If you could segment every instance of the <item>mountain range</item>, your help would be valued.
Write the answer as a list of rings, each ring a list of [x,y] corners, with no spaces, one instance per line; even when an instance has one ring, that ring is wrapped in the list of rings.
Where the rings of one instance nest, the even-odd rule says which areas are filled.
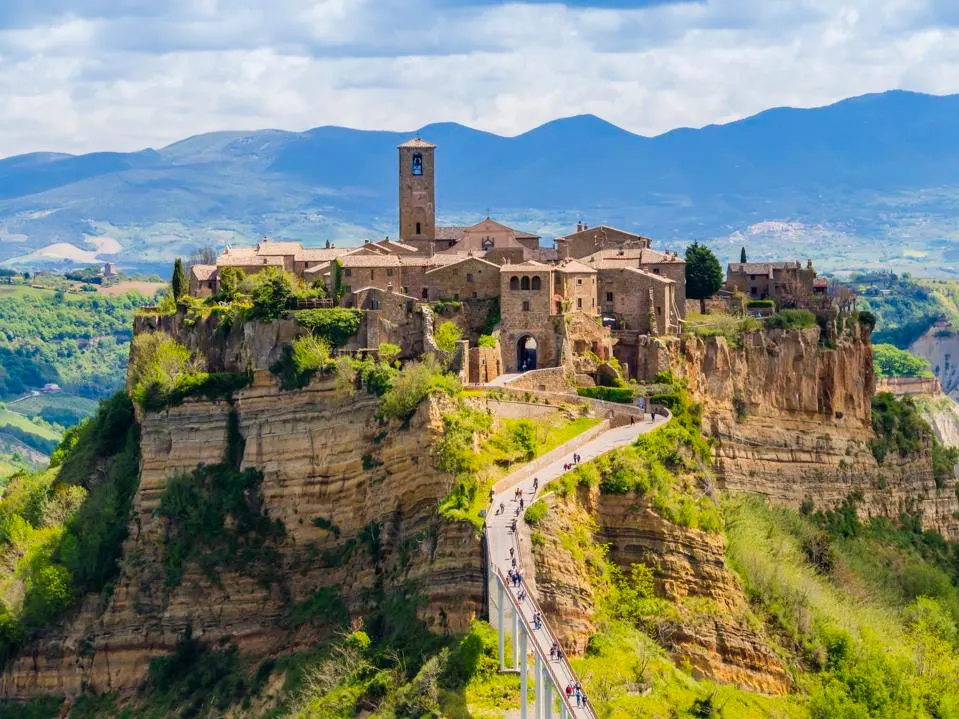
[[[816,109],[775,108],[730,124],[676,130],[654,137],[638,136],[589,114],[556,120],[514,137],[504,137],[452,123],[433,124],[410,132],[365,131],[328,126],[297,133],[274,130],[218,132],[195,136],[157,150],[77,155],[33,153],[0,160],[0,261],[18,267],[63,266],[115,257],[122,267],[148,269],[202,245],[249,242],[263,235],[315,244],[328,240],[345,244],[396,233],[396,146],[415,134],[437,144],[437,205],[441,223],[472,223],[487,214],[549,238],[567,230],[580,219],[640,231],[675,249],[692,240],[708,241],[730,256],[745,244],[755,258],[786,252],[821,259],[837,269],[889,266],[949,274],[959,261],[959,97],[894,91],[857,97]]]

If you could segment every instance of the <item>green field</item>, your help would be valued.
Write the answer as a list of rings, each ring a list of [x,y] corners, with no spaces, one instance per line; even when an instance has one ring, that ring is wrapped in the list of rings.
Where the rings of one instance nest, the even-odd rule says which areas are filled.
[[[0,430],[11,425],[24,431],[52,441],[59,441],[60,434],[48,427],[43,426],[32,421],[27,417],[17,412],[9,410],[0,410]]]
[[[39,394],[17,402],[7,402],[8,408],[29,418],[41,417],[49,422],[65,426],[70,426],[95,413],[98,401],[88,398],[61,392],[52,394]]]

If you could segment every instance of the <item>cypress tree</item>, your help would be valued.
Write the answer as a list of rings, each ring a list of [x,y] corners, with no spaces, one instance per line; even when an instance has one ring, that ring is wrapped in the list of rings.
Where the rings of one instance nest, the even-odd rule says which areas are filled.
[[[741,248],[740,263],[745,264],[747,261],[747,257],[745,248],[744,246]]]
[[[179,300],[186,292],[188,288],[188,281],[183,266],[182,259],[178,257],[175,261],[174,266],[173,275],[171,281],[171,288],[175,300]]]

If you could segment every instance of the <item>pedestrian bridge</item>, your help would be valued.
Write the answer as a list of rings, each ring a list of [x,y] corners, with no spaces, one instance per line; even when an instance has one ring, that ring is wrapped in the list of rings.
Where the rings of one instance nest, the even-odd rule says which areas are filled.
[[[524,506],[531,504],[547,483],[565,474],[575,452],[585,462],[635,441],[638,436],[661,426],[671,417],[665,409],[654,420],[627,405],[618,410],[629,416],[626,423],[606,422],[607,429],[578,447],[575,439],[549,453],[535,468],[526,466],[502,480],[495,486],[485,528],[487,552],[487,579],[490,621],[497,628],[500,671],[517,671],[520,676],[520,719],[529,719],[531,678],[533,687],[533,719],[552,719],[555,709],[561,719],[597,719],[588,695],[574,691],[580,684],[562,647],[558,657],[550,651],[558,641],[538,603],[524,580],[516,587],[508,578],[514,554],[519,562],[522,539],[519,530],[524,520],[517,495],[522,497]],[[538,627],[534,623],[534,616],[538,613],[542,619]],[[507,653],[507,634],[511,638]],[[498,512],[501,503],[506,511]],[[567,687],[574,688],[568,697]],[[529,667],[532,654],[532,675]],[[517,531],[512,529],[515,519]]]

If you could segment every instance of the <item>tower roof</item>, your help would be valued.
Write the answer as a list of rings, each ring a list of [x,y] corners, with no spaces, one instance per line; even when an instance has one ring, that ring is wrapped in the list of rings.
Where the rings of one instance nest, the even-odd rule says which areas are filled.
[[[399,145],[398,148],[412,148],[431,149],[435,149],[436,146],[418,137],[416,137]]]

